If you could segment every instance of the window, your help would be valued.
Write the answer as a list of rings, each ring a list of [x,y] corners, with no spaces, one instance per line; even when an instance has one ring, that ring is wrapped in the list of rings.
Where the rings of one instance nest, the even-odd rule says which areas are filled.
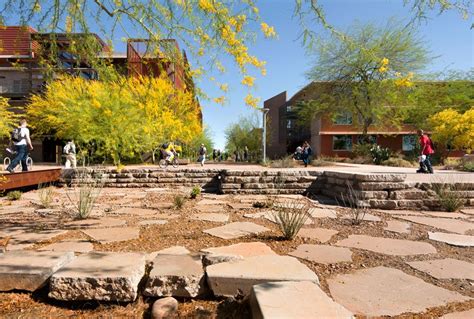
[[[352,150],[352,136],[350,135],[337,135],[333,136],[333,150],[345,150],[349,151]]]
[[[351,125],[352,123],[352,114],[347,112],[346,112],[336,116],[333,122],[337,125]]]
[[[411,151],[415,149],[417,141],[417,136],[415,135],[403,135],[402,140],[402,151]]]
[[[289,105],[287,106],[286,107],[286,112],[288,113],[292,111],[292,107],[293,106]]]
[[[368,135],[368,142],[371,144],[376,144],[377,142],[377,136],[375,135]],[[363,135],[358,135],[357,138],[357,142],[358,144],[362,144],[363,142]]]

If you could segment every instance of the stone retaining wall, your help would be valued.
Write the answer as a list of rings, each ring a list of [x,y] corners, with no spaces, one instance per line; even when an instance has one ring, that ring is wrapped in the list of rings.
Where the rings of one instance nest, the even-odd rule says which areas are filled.
[[[199,186],[206,192],[213,192],[229,194],[321,194],[338,201],[341,205],[356,202],[360,205],[382,209],[440,209],[439,198],[434,190],[438,187],[443,187],[442,183],[413,183],[405,182],[406,174],[383,174],[357,173],[326,171],[322,172],[303,170],[283,170],[255,171],[204,169],[175,169],[166,171],[161,169],[154,168],[124,169],[120,171],[113,169],[89,169],[63,170],[63,182],[74,185],[78,183],[77,174],[84,174],[91,176],[101,176],[105,187],[133,188],[142,187],[170,187],[175,188],[183,186],[188,187]],[[465,200],[465,205],[474,206],[474,182],[472,183],[457,183],[449,184],[453,191]]]

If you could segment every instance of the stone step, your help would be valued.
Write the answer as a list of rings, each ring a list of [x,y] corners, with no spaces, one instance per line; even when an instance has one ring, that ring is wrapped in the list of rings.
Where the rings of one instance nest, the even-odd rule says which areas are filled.
[[[335,302],[324,293],[318,285],[313,282],[303,281],[299,282],[295,281],[289,281],[285,282],[269,282],[253,286],[250,298],[250,303],[253,319],[262,319],[283,318],[287,319],[314,318],[354,318],[353,314],[341,305]]]
[[[45,252],[25,251],[10,251],[0,255],[0,291],[21,290],[34,291],[45,285],[52,274],[75,258],[74,253],[70,252],[44,251]]]
[[[124,302],[130,302],[135,300],[138,295],[138,285],[145,273],[145,255],[136,253],[94,252],[90,252],[79,256],[74,260],[54,274],[51,278],[49,297],[59,300],[94,300]]]
[[[240,292],[248,296],[253,285],[267,282],[280,281],[310,281],[315,283],[319,283],[318,276],[306,266],[295,258],[287,256],[264,255],[245,258],[241,260],[220,263],[209,266],[206,269],[207,277],[209,285],[216,296],[233,296]]]

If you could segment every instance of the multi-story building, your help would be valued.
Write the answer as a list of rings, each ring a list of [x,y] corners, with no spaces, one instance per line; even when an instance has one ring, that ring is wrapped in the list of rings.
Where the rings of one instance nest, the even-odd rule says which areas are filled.
[[[186,90],[194,92],[194,83],[186,70],[189,66],[185,52],[181,52],[176,39],[165,39],[159,42],[159,48],[153,43],[146,39],[128,39],[125,53],[113,52],[109,46],[96,34],[74,33],[76,34],[41,33],[30,27],[24,26],[6,26],[0,28],[0,95],[9,99],[9,103],[16,111],[21,112],[31,94],[39,93],[45,86],[47,77],[55,77],[59,74],[65,73],[93,80],[100,80],[98,73],[86,59],[78,57],[70,47],[77,41],[90,41],[88,56],[114,66],[124,76],[160,76],[165,73],[177,89]],[[35,161],[48,162],[59,162],[61,140],[57,141],[54,136],[36,136],[33,142],[34,150],[31,155]],[[42,59],[47,59],[47,64],[42,63]]]
[[[320,94],[324,93],[330,83],[324,82],[312,82],[287,100],[286,90],[265,101],[263,106],[269,109],[268,116],[268,126],[269,136],[267,148],[269,157],[278,158],[294,152],[297,146],[305,141],[309,142],[316,156],[345,157],[351,157],[353,146],[361,140],[362,134],[360,127],[356,126],[350,113],[343,114],[335,118],[329,115],[324,115],[308,121],[301,119],[296,111],[297,106],[302,102],[315,99]],[[370,141],[384,147],[388,147],[396,152],[408,152],[413,150],[417,140],[415,126],[406,124],[399,127],[390,127],[370,126],[368,132]]]

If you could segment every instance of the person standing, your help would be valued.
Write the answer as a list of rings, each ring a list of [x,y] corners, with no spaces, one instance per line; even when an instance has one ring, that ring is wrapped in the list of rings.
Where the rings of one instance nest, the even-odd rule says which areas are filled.
[[[73,140],[71,138],[64,147],[62,152],[66,155],[66,159],[65,168],[76,168],[77,161],[76,160],[76,148]]]
[[[28,152],[28,148],[33,151],[33,148],[30,137],[30,132],[27,127],[27,123],[26,119],[21,119],[19,127],[15,129],[12,133],[12,139],[14,143],[15,149],[17,153],[15,158],[11,162],[7,169],[8,172],[13,173],[16,166],[17,166],[20,161],[22,166],[22,171],[24,172],[28,171],[27,163]]]
[[[201,166],[204,166],[204,163],[206,158],[207,150],[204,144],[201,144],[199,151],[199,161],[201,164]]]
[[[249,158],[249,151],[247,146],[244,147],[243,159],[244,157],[244,162],[248,162]]]
[[[426,135],[422,129],[419,129],[417,132],[419,136],[419,143],[421,148],[421,152],[420,156],[424,159],[423,163],[428,173],[432,174],[434,173],[431,162],[430,158],[431,156],[434,152],[434,147],[432,142],[430,138]]]
[[[305,167],[307,167],[310,161],[310,158],[312,154],[312,150],[311,147],[307,141],[305,141],[303,145],[303,149],[302,154],[303,161],[305,165]]]

